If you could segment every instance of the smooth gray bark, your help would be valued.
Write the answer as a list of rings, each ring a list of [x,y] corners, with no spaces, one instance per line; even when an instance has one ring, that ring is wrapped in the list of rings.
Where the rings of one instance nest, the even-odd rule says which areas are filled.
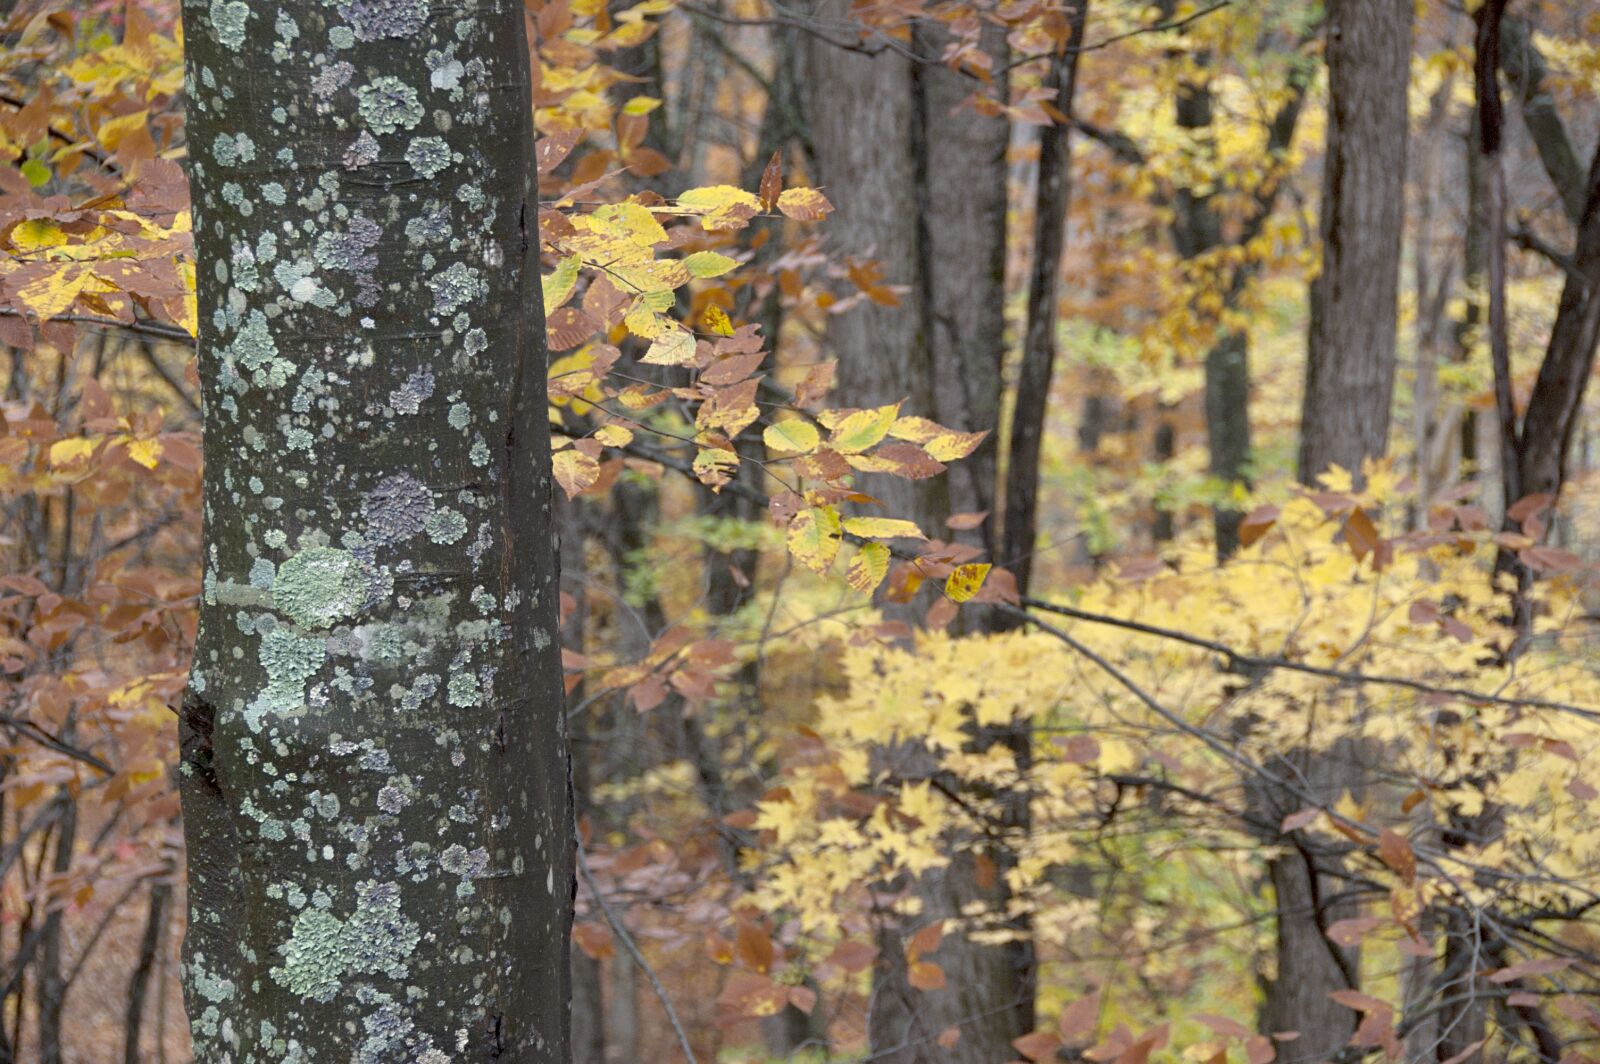
[[[185,986],[198,1059],[207,1061],[566,1062],[572,865],[568,770],[558,646],[530,84],[522,5],[513,1],[289,0],[272,5],[229,0],[185,0],[191,174],[197,244],[205,430],[205,580],[195,665],[184,709],[182,785],[190,874]]]

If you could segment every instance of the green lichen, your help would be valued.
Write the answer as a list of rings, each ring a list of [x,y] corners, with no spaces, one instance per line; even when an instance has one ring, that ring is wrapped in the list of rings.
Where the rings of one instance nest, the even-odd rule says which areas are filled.
[[[355,614],[363,601],[365,589],[359,562],[350,552],[331,547],[310,547],[292,556],[279,567],[274,589],[274,604],[302,627],[324,628]]]
[[[400,128],[414,128],[423,117],[424,111],[415,89],[393,76],[381,76],[357,90],[359,113],[373,132],[381,135],[391,133]]]
[[[258,649],[258,659],[267,677],[267,685],[260,695],[261,708],[284,711],[296,709],[304,703],[304,684],[321,668],[326,656],[326,647],[320,638],[303,635],[281,625],[264,632]]]
[[[480,684],[476,675],[468,671],[456,671],[450,678],[447,690],[447,700],[450,704],[459,708],[468,708],[478,705],[481,700]]]
[[[218,39],[224,46],[234,51],[240,51],[245,37],[247,21],[251,14],[248,4],[240,0],[212,0],[209,15]]]
[[[430,514],[425,523],[425,528],[432,542],[443,544],[455,544],[467,533],[467,521],[461,513],[444,506]]]
[[[430,136],[412,139],[406,151],[405,157],[408,163],[424,178],[432,178],[449,167],[453,160],[453,154],[445,139]]]
[[[402,913],[398,888],[391,884],[368,881],[358,885],[356,911],[346,920],[341,920],[325,908],[311,907],[296,916],[289,939],[283,946],[284,963],[271,969],[272,978],[295,994],[326,1003],[337,993],[346,975],[383,975],[395,980],[407,977],[407,961],[420,940],[420,927]]]
[[[345,970],[345,962],[342,953],[345,923],[327,911],[313,908],[301,912],[293,924],[290,940],[284,946],[284,964],[271,970],[272,977],[296,995],[324,1002],[331,999]]]
[[[252,379],[259,385],[266,387],[281,387],[287,383],[294,368],[292,364],[279,356],[279,350],[270,330],[266,316],[259,310],[253,310],[228,349],[228,354],[253,375]]]

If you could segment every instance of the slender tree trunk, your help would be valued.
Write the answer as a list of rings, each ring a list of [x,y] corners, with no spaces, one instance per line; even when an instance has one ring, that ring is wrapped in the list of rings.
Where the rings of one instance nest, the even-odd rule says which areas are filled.
[[[407,2],[378,5],[291,0],[272,6],[187,0],[184,4],[205,416],[205,583],[194,669],[183,715],[183,794],[191,876],[185,983],[198,1058],[244,1062],[292,1059],[566,1062],[572,835],[551,529],[544,344],[528,58],[522,5],[511,0],[465,0],[445,10]]]
[[[140,943],[134,969],[130,977],[124,1035],[124,1064],[139,1064],[149,1058],[142,1053],[141,1043],[146,1005],[152,976],[157,970],[157,962],[170,918],[168,911],[173,890],[172,884],[164,879],[152,883],[146,924]]]
[[[562,591],[573,600],[573,607],[561,628],[562,649],[579,654],[585,653],[588,610],[586,559],[586,523],[588,500],[555,499]],[[580,949],[572,949],[571,1043],[573,1064],[605,1064],[605,1004],[601,961]],[[575,713],[568,722],[571,746],[573,806],[575,819],[582,823],[592,808],[593,772],[596,750],[590,727],[592,714],[586,711]],[[567,691],[568,707],[579,706],[585,699],[585,688],[581,682]]]
[[[1071,126],[1066,122],[1041,128],[1031,256],[1026,300],[1027,316],[1006,453],[1004,500],[1005,506],[999,560],[1013,572],[1019,593],[1026,595],[1030,589],[1036,540],[1040,462],[1055,357],[1061,259],[1065,247],[1067,215],[1071,196]],[[1080,53],[1074,46],[1051,59],[1047,87],[1056,89],[1055,106],[1066,116],[1072,115]],[[1088,0],[1084,0],[1071,11],[1073,44],[1081,43],[1088,16]]]
[[[1322,267],[1311,288],[1308,357],[1300,440],[1299,479],[1310,484],[1330,465],[1340,465],[1359,478],[1363,461],[1386,452],[1395,377],[1402,234],[1405,220],[1409,82],[1413,4],[1410,0],[1332,0],[1328,6],[1326,58],[1329,71],[1329,112],[1321,211]]]
[[[38,1054],[41,1064],[60,1064],[62,1057],[63,1016],[68,984],[64,976],[62,952],[62,908],[53,908],[46,917],[43,930],[38,989]],[[57,835],[52,869],[58,875],[64,875],[70,867],[77,834],[78,802],[64,791],[61,797],[65,809]]]

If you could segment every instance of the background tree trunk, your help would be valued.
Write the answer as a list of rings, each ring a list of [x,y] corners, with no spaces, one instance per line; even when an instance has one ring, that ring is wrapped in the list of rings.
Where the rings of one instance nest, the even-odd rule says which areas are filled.
[[[1307,374],[1301,428],[1299,479],[1310,484],[1331,464],[1338,464],[1359,477],[1363,460],[1386,451],[1395,375],[1400,264],[1406,200],[1407,104],[1414,5],[1408,0],[1334,0],[1328,7],[1326,58],[1329,74],[1329,112],[1321,211],[1322,268],[1311,288]]]
[[[191,877],[186,989],[199,1059],[281,1059],[566,1061],[572,837],[549,500],[549,453],[529,74],[522,6],[512,0],[471,0],[431,14],[423,3],[371,5],[289,0],[272,8],[191,0],[184,4],[205,408],[205,587],[195,664],[183,717],[183,791]]]

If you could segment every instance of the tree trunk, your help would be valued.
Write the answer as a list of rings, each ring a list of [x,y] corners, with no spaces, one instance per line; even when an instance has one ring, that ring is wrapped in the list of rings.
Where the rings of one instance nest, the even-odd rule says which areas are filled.
[[[1328,7],[1326,58],[1329,72],[1329,111],[1321,212],[1322,268],[1311,288],[1309,339],[1299,458],[1299,480],[1309,484],[1335,463],[1359,477],[1363,460],[1385,454],[1395,378],[1401,244],[1405,218],[1409,79],[1413,9],[1412,0],[1333,0]]]
[[[880,285],[902,287],[892,305],[869,299],[828,319],[827,338],[838,360],[838,392],[849,404],[865,407],[907,400],[906,410],[932,411],[933,393],[923,316],[927,284],[921,273],[919,165],[914,136],[920,120],[911,60],[890,49],[871,55],[844,50],[809,34],[802,47],[806,117],[819,182],[829,193],[836,207],[828,228],[828,250],[839,257],[876,261],[881,271]],[[866,491],[883,502],[885,513],[916,521],[933,536],[950,510],[943,478],[915,482],[886,476],[865,477]],[[849,5],[841,0],[820,0],[813,17],[828,24],[849,24]]]
[[[805,45],[808,126],[819,180],[834,193],[838,212],[830,227],[835,251],[880,263],[883,283],[906,287],[894,307],[868,302],[830,318],[828,336],[839,361],[839,392],[851,405],[878,405],[900,401],[960,431],[997,430],[1003,356],[1007,123],[960,106],[978,83],[934,64],[915,64],[890,49],[869,57],[809,39]],[[1034,958],[1026,926],[1016,942],[980,946],[953,923],[935,959],[948,972],[946,989],[923,992],[907,985],[904,961],[904,929],[891,917],[881,931],[868,1030],[874,1059],[909,1064],[935,1051],[954,1064],[980,1064],[1014,1056],[1010,1041],[1034,1028]],[[912,482],[878,478],[865,489],[885,502],[885,512],[916,520],[930,537],[944,538],[948,514],[993,509],[997,445],[992,436],[973,456],[952,468],[950,476]],[[979,883],[966,863],[923,878],[912,888],[924,899],[924,917],[956,918],[962,902],[978,902],[986,912],[1005,914],[1008,898],[1001,856],[999,875]],[[913,35],[919,52],[937,53],[946,31],[923,25]],[[983,42],[997,70],[1004,68],[1004,34],[988,31]],[[959,1028],[962,1037],[949,1052],[936,1047],[932,1039],[949,1026]],[[979,746],[1002,740],[1025,751],[1026,736],[978,736]],[[845,9],[823,3],[819,17],[844,19]],[[995,550],[986,529],[974,541]],[[855,102],[848,109],[836,106],[841,94]],[[1025,800],[1011,818],[1025,817]]]
[[[184,2],[205,416],[205,582],[194,671],[183,714],[183,793],[190,879],[185,985],[198,1058],[244,1062],[292,1059],[566,1062],[572,833],[556,606],[530,84],[522,5],[511,0],[470,0],[430,14],[425,3],[366,4],[292,0],[268,7],[190,0]]]
[[[951,512],[962,513],[992,510],[995,501],[999,419],[1005,351],[1005,296],[1008,121],[961,105],[979,87],[974,80],[940,65],[925,65],[914,70],[920,111],[919,203],[925,326],[933,400],[930,417],[961,432],[987,431],[989,435],[972,455],[951,465],[944,480]],[[999,26],[986,27],[981,42],[997,73],[992,91],[1005,100],[1008,90],[1005,33]],[[921,25],[915,34],[919,51],[938,55],[950,38],[945,30]],[[965,536],[993,553],[993,519]],[[929,536],[959,538],[941,528],[927,528]]]

